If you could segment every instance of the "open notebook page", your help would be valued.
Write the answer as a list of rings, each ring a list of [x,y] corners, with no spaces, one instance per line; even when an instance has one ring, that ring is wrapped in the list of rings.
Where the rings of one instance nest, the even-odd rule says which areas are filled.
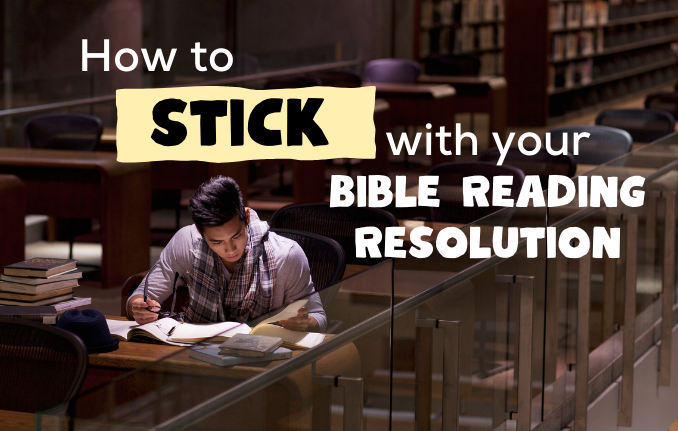
[[[169,339],[173,341],[191,341],[195,342],[214,337],[218,335],[221,337],[229,337],[238,333],[249,333],[250,329],[248,325],[235,322],[228,321],[219,323],[207,324],[202,324],[180,323],[174,331]]]

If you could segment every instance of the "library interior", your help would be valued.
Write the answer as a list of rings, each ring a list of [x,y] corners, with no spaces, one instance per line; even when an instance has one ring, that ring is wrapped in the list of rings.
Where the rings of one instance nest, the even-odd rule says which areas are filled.
[[[678,303],[676,269],[678,166],[678,0],[207,0],[0,0],[0,93],[0,245],[0,430],[418,430],[509,431],[613,430],[678,431]],[[263,145],[256,160],[231,162],[162,160],[128,163],[118,161],[118,90],[210,87],[271,91],[325,87],[374,89],[374,158],[313,160],[267,159]],[[340,180],[356,185],[354,200],[342,206],[333,201]],[[473,194],[486,205],[464,205],[469,177],[487,186]],[[449,132],[448,151],[436,150],[438,130]],[[394,144],[422,139],[411,151]],[[368,193],[374,187],[386,187],[378,200]],[[216,125],[232,121],[216,115]]]

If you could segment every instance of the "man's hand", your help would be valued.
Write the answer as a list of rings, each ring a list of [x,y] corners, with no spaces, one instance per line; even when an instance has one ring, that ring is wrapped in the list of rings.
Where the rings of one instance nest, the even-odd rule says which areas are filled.
[[[149,323],[158,319],[158,315],[147,310],[147,307],[155,307],[154,310],[160,310],[160,304],[156,301],[148,298],[145,303],[141,294],[136,296],[132,297],[129,303],[129,315],[131,315],[137,323],[142,324]]]
[[[284,328],[296,331],[316,331],[320,328],[315,318],[309,316],[307,307],[303,307],[298,310],[298,312],[296,316],[286,320],[282,320],[279,322]]]

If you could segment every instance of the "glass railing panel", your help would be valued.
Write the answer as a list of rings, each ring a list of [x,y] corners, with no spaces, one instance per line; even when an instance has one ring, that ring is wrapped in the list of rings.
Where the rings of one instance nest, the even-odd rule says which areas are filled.
[[[532,202],[525,208],[507,208],[486,216],[469,225],[451,222],[409,222],[406,238],[419,237],[414,228],[428,226],[431,230],[431,255],[419,259],[408,251],[407,257],[396,259],[395,286],[396,317],[394,321],[393,426],[399,429],[412,429],[429,420],[433,429],[439,429],[447,421],[456,420],[455,407],[461,429],[490,430],[510,428],[517,418],[518,376],[517,372],[520,326],[520,284],[512,284],[512,275],[531,284],[531,329],[529,341],[532,380],[526,384],[531,387],[531,422],[541,420],[542,400],[542,373],[544,328],[545,246],[544,241],[537,241],[538,256],[528,258],[524,246],[517,245],[511,257],[503,259],[495,257],[493,239],[495,228],[504,227],[502,247],[509,247],[506,227],[525,228],[544,228],[546,224],[546,208],[535,208]],[[456,369],[447,362],[452,352],[459,361]],[[477,247],[490,247],[480,252],[482,257],[475,257]],[[458,380],[458,386],[449,380],[451,371]],[[408,250],[414,244],[405,242],[404,247]],[[458,337],[449,335],[458,330]],[[458,405],[452,400],[456,396],[459,401]],[[438,244],[444,237],[447,242]],[[438,285],[430,289],[426,285]]]
[[[105,425],[120,429],[147,428],[163,425],[188,415],[199,429],[272,429],[282,424],[306,427],[313,419],[312,408],[317,399],[322,401],[327,414],[322,420],[341,421],[344,407],[343,386],[335,387],[335,377],[356,379],[366,392],[357,394],[362,409],[373,412],[372,418],[384,426],[388,425],[390,383],[388,377],[391,360],[389,345],[392,262],[387,260],[318,292],[332,333],[322,343],[307,350],[293,350],[291,359],[224,366],[218,366],[193,357],[191,348],[121,341],[118,351],[91,357],[87,384],[75,401],[75,414],[67,417],[74,420],[74,429],[90,429]],[[216,348],[221,340],[207,340],[192,349],[199,352]],[[365,330],[365,321],[378,321]],[[220,400],[231,400],[224,405]]]

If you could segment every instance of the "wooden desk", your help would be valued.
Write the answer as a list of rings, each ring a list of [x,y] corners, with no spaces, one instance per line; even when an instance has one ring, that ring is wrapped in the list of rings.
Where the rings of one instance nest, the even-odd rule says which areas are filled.
[[[86,217],[99,219],[101,224],[102,263],[101,270],[102,288],[111,287],[122,284],[130,274],[149,268],[150,230],[150,166],[146,163],[117,163],[115,154],[96,152],[84,152],[60,150],[43,150],[0,148],[0,173],[16,175],[25,183],[26,213],[68,217]]]
[[[115,424],[116,412],[123,410],[129,414],[142,411],[145,417],[152,417],[155,423],[168,419],[242,382],[276,366],[284,361],[274,361],[227,367],[221,367],[190,358],[188,349],[175,346],[120,341],[117,351],[89,355],[89,369],[81,394],[85,393],[77,404],[77,417],[85,421],[104,419]],[[309,409],[313,401],[313,390],[310,366],[306,366],[218,414],[213,415],[191,429],[273,429],[286,429],[284,424],[293,413]],[[316,362],[316,373],[360,377],[360,358],[356,348],[351,342]],[[148,401],[157,397],[164,399],[148,405]],[[124,375],[142,367],[146,369]],[[106,316],[115,319],[125,320],[125,318]],[[294,356],[303,352],[296,350]]]
[[[364,83],[363,86],[376,86],[376,97],[386,100],[390,107],[391,126],[405,125],[412,126],[423,126],[429,123],[433,124],[431,132],[438,132],[440,127],[444,125],[446,132],[452,132],[452,136],[446,139],[446,150],[455,152],[455,132],[454,111],[456,102],[455,95],[455,89],[448,85],[404,84],[376,83]],[[438,138],[432,140],[431,162],[433,166],[445,162],[454,161],[455,155],[444,156],[440,151]],[[425,145],[425,139],[421,138],[419,145]]]
[[[418,82],[429,84],[445,84],[453,86],[456,90],[455,101],[456,113],[469,112],[480,112],[489,114],[490,146],[494,142],[491,133],[496,132],[503,140],[507,134],[507,82],[504,77],[442,76],[419,75]]]

